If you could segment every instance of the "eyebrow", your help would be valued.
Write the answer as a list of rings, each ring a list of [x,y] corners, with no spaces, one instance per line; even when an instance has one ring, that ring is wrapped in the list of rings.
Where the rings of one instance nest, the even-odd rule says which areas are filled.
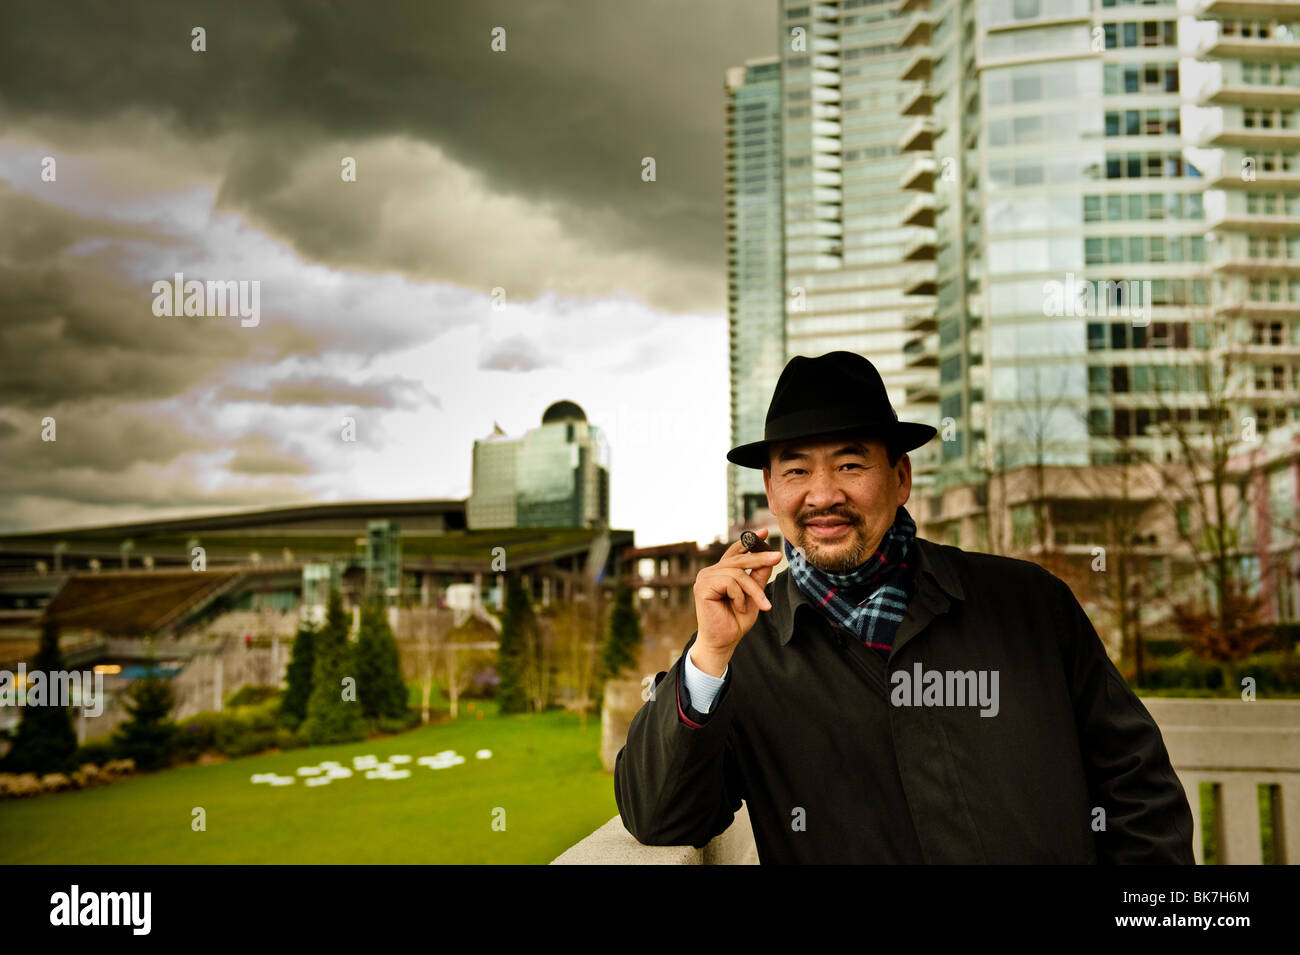
[[[833,452],[832,456],[837,457],[847,455],[856,455],[866,458],[870,457],[869,450],[864,446],[856,443],[844,446]],[[791,449],[786,449],[779,454],[777,464],[795,460],[804,460],[808,458],[808,453]]]

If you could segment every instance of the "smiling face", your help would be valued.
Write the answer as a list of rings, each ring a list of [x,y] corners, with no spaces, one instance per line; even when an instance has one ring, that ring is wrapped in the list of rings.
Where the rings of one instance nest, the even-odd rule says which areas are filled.
[[[820,439],[814,438],[769,445],[769,466],[764,469],[764,482],[770,506],[786,539],[800,548],[813,566],[828,572],[843,572],[861,565],[874,553],[894,519],[898,507],[904,505],[910,496],[911,466],[906,453],[891,467],[884,443],[861,434]]]

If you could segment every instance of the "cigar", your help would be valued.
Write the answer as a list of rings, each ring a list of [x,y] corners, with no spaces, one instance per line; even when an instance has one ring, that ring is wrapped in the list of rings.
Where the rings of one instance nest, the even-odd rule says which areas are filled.
[[[740,540],[742,545],[747,552],[759,552],[766,551],[771,549],[767,543],[754,532],[747,530],[742,533]]]

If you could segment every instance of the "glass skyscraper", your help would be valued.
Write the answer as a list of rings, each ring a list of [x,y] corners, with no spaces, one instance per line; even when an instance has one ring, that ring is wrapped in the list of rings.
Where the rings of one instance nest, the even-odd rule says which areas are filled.
[[[1234,340],[1247,356],[1230,367],[1231,386],[1262,431],[1300,413],[1300,88],[1296,22],[1300,4],[1261,0],[1202,0],[1196,8],[1170,0],[782,0],[779,28],[785,328],[757,333],[773,344],[784,335],[785,357],[843,348],[865,354],[881,369],[900,415],[938,425],[941,437],[914,456],[920,520],[941,517],[936,491],[988,482],[989,475],[1037,465],[1070,469],[1155,460],[1169,453],[1170,426],[1210,427],[1205,363],[1228,363],[1217,343]],[[762,436],[753,411],[732,416],[736,442]],[[733,357],[749,333],[733,320]],[[747,285],[732,272],[733,302]]]
[[[937,226],[936,315],[941,419],[954,425],[942,446],[939,486],[977,481],[982,474],[1028,465],[1085,466],[1151,456],[1157,440],[1154,428],[1182,402],[1195,406],[1195,380],[1184,354],[1211,340],[1202,172],[1187,155],[1182,127],[1177,6],[1172,2],[1121,3],[1110,0],[938,0],[904,4],[931,35],[903,76],[928,75],[935,133],[933,176],[917,176],[913,188],[932,185]]]
[[[1210,153],[1208,217],[1215,317],[1225,325],[1224,350],[1234,420],[1252,419],[1259,434],[1300,419],[1300,228],[1300,3],[1207,0],[1197,7],[1201,37],[1195,51],[1204,65],[1204,76],[1195,98],[1206,113],[1200,142]]]
[[[726,71],[726,118],[727,134],[726,183],[728,301],[732,446],[762,438],[767,408],[785,360],[784,267],[782,256],[782,171],[780,63],[776,57],[748,61],[745,66]],[[728,463],[728,523],[731,528],[749,521],[767,503],[761,472]]]
[[[920,152],[930,149],[931,119],[923,114],[924,84],[900,76],[913,51],[908,44],[924,35],[903,3],[872,0],[842,0],[826,3],[784,2],[781,25],[786,297],[786,353],[812,356],[839,349],[862,353],[880,370],[900,418],[934,423],[934,352],[913,341],[918,325],[933,308],[934,231],[932,199],[904,191],[899,185]],[[920,483],[934,456],[933,446],[911,455]]]
[[[588,423],[584,411],[571,401],[558,401],[543,413],[541,426],[514,440],[500,432],[474,443],[472,489],[467,506],[467,526],[472,530],[497,527],[580,527],[607,526],[609,518],[609,449],[602,430]]]

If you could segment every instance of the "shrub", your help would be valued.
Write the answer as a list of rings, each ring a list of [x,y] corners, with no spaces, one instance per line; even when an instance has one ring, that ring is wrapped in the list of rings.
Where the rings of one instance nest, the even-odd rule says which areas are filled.
[[[390,733],[398,733],[409,729],[420,723],[420,712],[416,710],[409,710],[399,717],[379,717],[372,725],[381,732]]]
[[[529,697],[525,688],[533,665],[539,636],[539,625],[530,599],[519,574],[508,575],[496,670],[500,676],[496,696],[502,713],[522,713],[531,709]]]
[[[277,697],[259,703],[218,712],[200,713],[182,722],[177,730],[175,750],[177,757],[191,762],[204,752],[215,751],[229,757],[245,756],[273,748],[295,748],[306,744],[302,733],[282,726],[280,722],[280,702]]]
[[[66,707],[30,704],[22,709],[20,720],[11,748],[0,764],[5,771],[13,773],[61,773],[73,771],[77,765],[75,758],[78,742]],[[48,674],[64,669],[58,644],[59,628],[51,618],[43,621],[39,649],[30,670]]]
[[[277,747],[284,750],[305,747],[307,744],[306,736],[299,731],[287,728],[288,727],[282,727],[276,730],[275,737]]]
[[[320,744],[364,739],[361,709],[357,700],[343,698],[343,680],[356,677],[353,648],[348,640],[349,625],[343,609],[340,592],[331,589],[326,623],[314,637],[314,665],[311,694],[308,701],[307,716],[302,727],[312,744]]]
[[[1179,691],[1188,696],[1231,696],[1241,693],[1241,679],[1251,677],[1255,680],[1256,692],[1262,695],[1300,692],[1300,661],[1279,653],[1257,654],[1233,663],[1230,670],[1224,664],[1207,661],[1184,651],[1175,655],[1151,661],[1144,669],[1143,681],[1138,690]]]
[[[282,698],[281,717],[286,726],[298,728],[306,717],[308,702],[311,694],[314,662],[314,644],[316,629],[309,621],[304,621],[300,626],[294,640],[291,657],[286,673],[286,688]]]
[[[263,703],[279,696],[280,692],[277,687],[248,685],[241,688],[226,701],[226,705],[230,707],[240,707]]]
[[[81,744],[76,753],[75,760],[79,766],[90,763],[100,767],[115,759],[120,755],[111,739],[97,739]]]
[[[608,631],[603,651],[601,677],[607,679],[615,679],[623,672],[637,663],[642,647],[643,641],[639,617],[633,601],[633,591],[619,582],[615,588],[614,603],[608,622]]]
[[[137,767],[146,770],[164,767],[171,761],[177,726],[167,718],[173,708],[175,700],[171,687],[167,680],[152,673],[142,679],[135,681],[127,692],[128,700],[125,706],[131,718],[119,726],[113,740],[122,754],[134,760]]]
[[[193,761],[201,754],[216,748],[216,725],[223,720],[223,713],[200,713],[181,722],[178,726],[175,738],[175,756],[182,761]]]
[[[385,610],[377,603],[367,603],[361,610],[359,635],[355,648],[355,664],[358,695],[363,717],[371,721],[381,718],[401,718],[406,706],[407,688],[402,677],[399,653]]]

